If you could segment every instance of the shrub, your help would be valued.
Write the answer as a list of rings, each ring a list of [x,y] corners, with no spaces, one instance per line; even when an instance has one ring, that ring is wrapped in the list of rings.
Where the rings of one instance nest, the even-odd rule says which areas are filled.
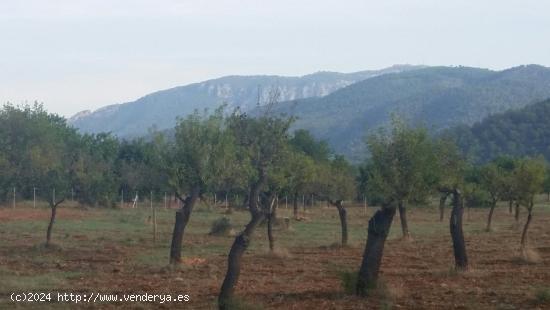
[[[209,235],[227,235],[230,233],[232,226],[230,222],[229,218],[223,217],[218,219],[213,222],[210,231]]]
[[[351,295],[355,294],[356,290],[356,286],[358,279],[358,273],[356,272],[344,271],[345,272],[340,272],[340,278],[342,286],[346,294],[350,294]]]
[[[546,303],[550,303],[550,288],[546,287],[547,288],[542,288],[536,291],[535,296],[537,303],[545,304]]]

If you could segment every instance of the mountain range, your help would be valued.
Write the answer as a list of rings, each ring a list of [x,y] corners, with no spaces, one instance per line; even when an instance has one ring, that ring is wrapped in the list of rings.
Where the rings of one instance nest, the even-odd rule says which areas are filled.
[[[336,153],[343,154],[353,161],[360,161],[365,154],[363,137],[369,132],[387,124],[393,113],[412,123],[420,123],[428,127],[434,132],[459,125],[471,125],[493,114],[515,109],[550,98],[550,68],[537,65],[525,65],[499,71],[468,67],[433,67],[401,65],[377,71],[364,71],[348,74],[329,72],[321,72],[300,77],[258,76],[230,76],[157,92],[128,103],[109,106],[93,112],[81,113],[72,117],[69,122],[83,132],[94,133],[108,130],[120,137],[133,137],[145,134],[152,125],[161,130],[173,127],[177,116],[183,116],[197,109],[207,108],[212,109],[224,102],[231,108],[238,106],[249,113],[256,113],[260,108],[257,103],[265,102],[270,90],[275,88],[279,90],[281,102],[275,106],[275,111],[295,116],[294,130],[300,128],[310,130],[314,136],[327,141]]]
[[[379,70],[370,70],[351,73],[325,72],[319,72],[299,77],[271,76],[266,75],[250,76],[228,76],[206,81],[164,90],[149,94],[132,102],[110,105],[94,111],[82,111],[69,118],[68,122],[84,133],[110,132],[120,137],[127,138],[145,135],[151,127],[162,130],[174,127],[177,117],[187,115],[196,110],[213,109],[224,103],[231,109],[238,106],[242,111],[248,111],[256,107],[258,103],[266,102],[272,89],[278,89],[279,101],[290,101],[304,98],[325,96],[339,89],[365,79],[380,75],[418,69],[424,66],[396,65],[391,67]]]
[[[411,123],[422,124],[434,132],[461,124],[472,125],[490,115],[523,106],[550,98],[550,68],[534,65],[526,65],[500,71],[466,67],[432,67],[378,76],[358,82],[320,98],[311,98],[283,103],[278,106],[278,111],[298,117],[294,127],[310,130],[314,136],[327,141],[336,152],[345,155],[355,162],[360,161],[365,154],[363,137],[370,131],[385,126],[393,113]]]

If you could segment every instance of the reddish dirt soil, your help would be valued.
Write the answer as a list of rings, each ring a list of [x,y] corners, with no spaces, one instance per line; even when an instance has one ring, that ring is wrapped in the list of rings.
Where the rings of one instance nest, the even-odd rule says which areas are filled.
[[[280,258],[264,255],[245,255],[241,275],[236,294],[249,304],[258,305],[268,309],[382,309],[387,307],[398,309],[550,309],[550,304],[536,303],[534,293],[537,287],[550,287],[550,212],[537,217],[530,230],[530,245],[540,254],[541,260],[535,264],[528,264],[518,259],[518,248],[520,231],[502,227],[491,233],[478,232],[466,234],[466,238],[471,270],[460,275],[452,271],[453,259],[449,234],[416,237],[412,229],[414,241],[388,240],[382,267],[383,289],[376,292],[369,298],[365,299],[344,294],[338,272],[344,270],[356,270],[360,264],[363,248],[359,246],[341,249],[312,247],[302,248],[290,248],[288,257]],[[191,295],[191,302],[180,307],[188,309],[211,309],[215,307],[216,297],[225,272],[226,256],[222,254],[210,257],[205,260],[188,258],[180,269],[146,267],[142,265],[127,264],[129,258],[139,254],[143,249],[138,246],[118,246],[106,243],[100,250],[81,247],[74,251],[64,247],[64,261],[31,265],[24,259],[12,260],[7,253],[18,250],[20,258],[33,251],[32,246],[22,243],[9,245],[0,249],[0,257],[6,257],[2,263],[24,275],[39,272],[67,271],[90,272],[91,277],[77,277],[70,279],[70,287],[82,292],[99,291],[111,293],[139,292],[158,293],[185,293]],[[410,212],[410,220],[418,227],[424,222],[432,224],[437,215],[422,212]],[[133,304],[88,306],[93,309],[136,308]],[[155,305],[144,305],[140,308],[174,309],[179,307],[172,304]],[[472,213],[472,221],[484,222],[485,212]],[[45,216],[39,212],[32,211],[28,216]],[[193,243],[201,240],[190,237],[185,242]],[[399,221],[395,220],[392,229],[399,229]],[[4,209],[0,214],[5,218],[10,211]],[[500,219],[509,216],[503,212],[497,215]],[[506,218],[507,223],[513,221]]]

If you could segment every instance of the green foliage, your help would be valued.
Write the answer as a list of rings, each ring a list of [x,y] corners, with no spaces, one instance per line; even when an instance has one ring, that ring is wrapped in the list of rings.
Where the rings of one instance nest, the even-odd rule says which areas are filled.
[[[319,141],[311,135],[309,131],[303,129],[295,130],[293,137],[289,140],[290,144],[295,150],[304,154],[310,157],[316,161],[328,161],[331,155],[331,151],[328,145],[325,141]]]
[[[435,165],[437,161],[434,144],[428,136],[426,130],[420,127],[416,128],[409,127],[399,119],[394,119],[390,133],[382,129],[376,134],[371,135],[366,139],[371,156],[369,161],[363,169],[367,179],[367,186],[368,196],[378,198],[384,202],[421,200],[425,198],[437,180]]]
[[[515,189],[517,196],[517,200],[528,209],[531,210],[534,204],[534,197],[542,191],[544,181],[546,177],[546,173],[547,165],[543,157],[539,157],[537,158],[526,158],[519,160],[518,164],[513,174],[515,182]]]
[[[0,155],[0,165],[6,168],[0,175],[0,185],[3,189],[15,187],[20,194],[28,197],[34,192],[34,188],[38,188],[37,195],[42,197],[51,202],[53,190],[56,189],[56,202],[63,199],[70,191],[74,169],[75,158],[72,149],[78,141],[76,131],[67,126],[63,118],[46,112],[41,105],[35,103],[33,107],[25,106],[20,108],[7,105],[0,111]]]
[[[350,163],[342,156],[336,156],[334,159],[327,163],[316,165],[316,171],[315,180],[313,183],[316,193],[320,196],[334,201],[339,200],[347,200],[354,199],[356,195],[356,188],[354,170]]]
[[[205,111],[201,116],[197,111],[185,119],[181,119],[175,129],[175,140],[171,143],[165,143],[159,141],[159,148],[163,149],[162,162],[160,169],[164,169],[171,187],[179,193],[188,193],[194,188],[198,188],[201,192],[232,179],[236,174],[236,167],[232,164],[235,160],[234,146],[232,136],[226,131],[222,107],[210,115]]]
[[[269,109],[272,103],[267,106],[265,113],[256,117],[241,113],[237,109],[228,119],[228,133],[234,139],[236,156],[235,164],[240,167],[238,173],[244,179],[247,186],[254,184],[261,180],[261,177],[266,177],[270,191],[279,191],[284,187],[284,183],[282,175],[278,170],[283,169],[286,161],[289,157],[288,143],[289,137],[288,130],[294,119],[281,115],[277,116],[270,113]],[[260,190],[267,190],[267,188],[260,188]],[[263,186],[267,184],[259,184]]]
[[[470,128],[465,126],[461,126],[450,129],[443,135],[456,141],[462,151],[470,157],[477,163],[484,163],[503,155],[517,157],[543,155],[547,160],[550,159],[550,99],[542,102],[529,105],[521,109],[508,111],[500,114],[495,114],[474,125]]]

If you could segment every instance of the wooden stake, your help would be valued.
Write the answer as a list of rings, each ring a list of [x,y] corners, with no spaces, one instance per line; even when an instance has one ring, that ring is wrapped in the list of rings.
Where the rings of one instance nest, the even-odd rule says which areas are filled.
[[[152,212],[153,230],[153,242],[156,243],[157,239],[157,228],[156,213],[156,209],[152,204],[152,191],[151,193],[151,204]]]

